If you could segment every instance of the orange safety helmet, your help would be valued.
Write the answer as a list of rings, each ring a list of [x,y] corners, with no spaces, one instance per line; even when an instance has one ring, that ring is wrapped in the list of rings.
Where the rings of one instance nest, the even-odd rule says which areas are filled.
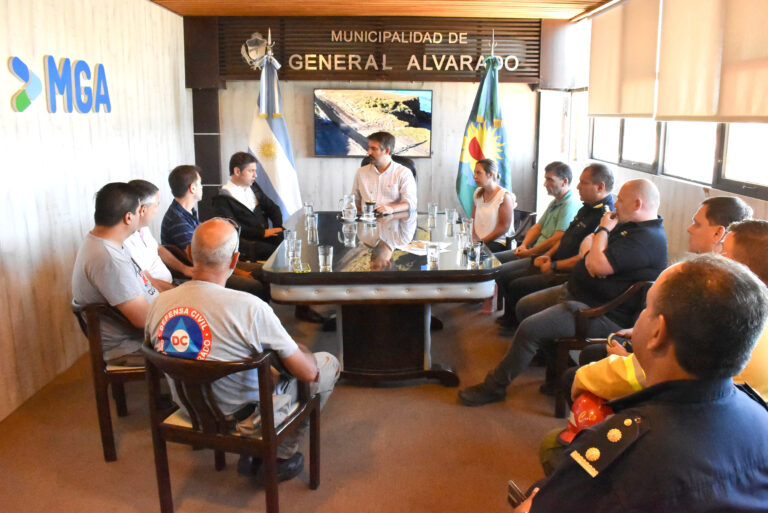
[[[584,392],[577,397],[572,406],[567,428],[558,435],[558,439],[566,444],[570,444],[576,435],[584,429],[599,423],[606,419],[610,415],[614,413],[606,404],[606,400],[595,395],[589,392]]]

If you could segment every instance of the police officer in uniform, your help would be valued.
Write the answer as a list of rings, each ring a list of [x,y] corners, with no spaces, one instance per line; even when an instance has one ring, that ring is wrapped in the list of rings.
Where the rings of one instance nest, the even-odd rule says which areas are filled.
[[[768,511],[768,409],[757,394],[750,394],[748,388],[736,388],[732,379],[746,364],[768,316],[768,289],[746,267],[718,256],[704,255],[676,264],[663,272],[648,293],[647,305],[634,326],[633,344],[638,358],[647,375],[647,389],[609,403],[616,415],[580,433],[566,450],[566,455],[552,474],[537,486],[537,491],[514,511],[535,513],[560,511],[579,512],[747,512]]]

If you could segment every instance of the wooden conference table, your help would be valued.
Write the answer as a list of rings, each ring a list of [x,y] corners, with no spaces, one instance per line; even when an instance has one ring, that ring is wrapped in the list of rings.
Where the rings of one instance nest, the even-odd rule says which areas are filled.
[[[302,268],[298,273],[289,265],[285,240],[263,266],[263,278],[270,283],[272,301],[286,304],[337,304],[337,322],[343,378],[375,385],[385,382],[419,378],[438,379],[443,386],[457,386],[460,380],[452,368],[431,363],[430,340],[431,302],[476,302],[492,296],[494,291],[494,276],[500,263],[484,245],[479,266],[471,268],[457,248],[458,224],[453,227],[454,235],[446,226],[446,216],[442,212],[430,221],[426,214],[404,213],[379,218],[370,222],[341,220],[337,212],[320,212],[317,232],[308,231],[303,215],[296,223],[297,238],[302,240],[301,256]],[[431,241],[448,246],[440,253],[437,269],[427,269],[425,256],[394,248],[420,249],[420,241]],[[319,272],[317,244],[333,246],[333,263],[331,272]]]

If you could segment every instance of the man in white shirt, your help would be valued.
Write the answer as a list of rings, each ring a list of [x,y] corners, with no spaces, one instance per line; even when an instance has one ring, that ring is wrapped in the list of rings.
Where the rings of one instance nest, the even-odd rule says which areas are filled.
[[[376,202],[375,211],[383,215],[404,211],[415,210],[417,206],[417,192],[416,183],[412,172],[404,166],[393,161],[391,155],[395,145],[395,137],[387,132],[377,132],[368,136],[368,153],[371,163],[358,169],[354,179],[352,192],[355,196],[356,205],[359,212],[363,202],[372,201]]]
[[[165,248],[159,245],[149,229],[149,226],[156,215],[159,203],[159,189],[153,184],[145,180],[137,179],[128,183],[138,192],[140,198],[139,221],[139,229],[130,236],[124,243],[134,261],[141,269],[143,274],[160,293],[172,287],[172,276],[169,267],[187,277],[191,277],[192,267],[184,264],[175,257]]]

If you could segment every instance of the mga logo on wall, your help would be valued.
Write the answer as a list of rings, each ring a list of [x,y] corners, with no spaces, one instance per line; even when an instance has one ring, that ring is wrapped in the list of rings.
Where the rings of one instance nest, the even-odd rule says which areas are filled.
[[[45,87],[48,112],[57,113],[57,102],[61,100],[64,112],[71,113],[73,109],[80,113],[99,112],[111,113],[111,104],[106,74],[103,64],[95,64],[92,73],[90,64],[83,60],[72,61],[68,58],[61,58],[58,65],[53,56],[47,55],[43,60]],[[19,57],[13,56],[8,59],[9,71],[24,84],[11,98],[11,105],[14,111],[23,112],[39,97],[43,90],[43,84],[39,76]]]

